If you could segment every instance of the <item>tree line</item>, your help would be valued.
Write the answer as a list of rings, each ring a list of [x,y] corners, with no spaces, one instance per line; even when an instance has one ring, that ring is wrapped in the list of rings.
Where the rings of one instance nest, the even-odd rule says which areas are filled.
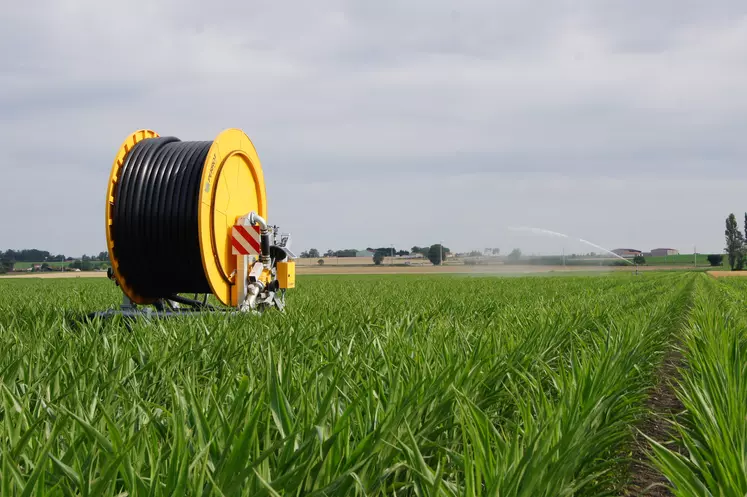
[[[50,267],[56,262],[59,263],[65,262],[70,268],[85,270],[90,270],[94,268],[96,262],[104,262],[108,263],[109,259],[108,252],[104,251],[90,255],[84,254],[81,258],[77,259],[61,254],[54,254],[46,250],[34,249],[27,249],[17,250],[10,249],[3,251],[0,250],[0,273],[6,273],[12,271],[17,263],[39,263],[44,270]]]
[[[450,249],[439,244],[435,244],[428,246],[414,246],[409,250],[397,249],[394,247],[381,247],[377,248],[367,247],[366,251],[374,253],[372,257],[374,264],[378,265],[382,264],[386,257],[397,256],[405,256],[417,254],[421,255],[435,265],[440,265],[450,252]],[[358,249],[330,250],[324,253],[324,257],[357,257]],[[318,259],[322,257],[318,249],[312,248],[299,254],[301,258],[316,258]]]

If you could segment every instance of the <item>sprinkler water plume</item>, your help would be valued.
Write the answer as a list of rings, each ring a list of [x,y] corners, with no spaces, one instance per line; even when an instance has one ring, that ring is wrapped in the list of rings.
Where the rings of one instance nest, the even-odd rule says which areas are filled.
[[[508,227],[512,230],[523,231],[529,231],[533,233],[568,238],[576,239],[581,242],[606,252],[617,258],[622,260],[629,264],[636,266],[636,275],[637,273],[637,263],[634,263],[623,257],[601,246],[581,238],[577,238],[561,233],[541,228],[527,227]]]

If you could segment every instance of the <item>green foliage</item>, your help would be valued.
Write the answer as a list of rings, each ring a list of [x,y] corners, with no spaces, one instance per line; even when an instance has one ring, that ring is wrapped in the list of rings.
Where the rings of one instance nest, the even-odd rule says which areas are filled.
[[[711,266],[721,266],[723,263],[723,255],[721,254],[710,254],[706,257]]]
[[[419,254],[426,258],[427,258],[430,250],[430,247],[425,247],[413,246],[410,251],[413,254]]]
[[[301,277],[289,296],[287,313],[256,316],[201,315],[153,323],[137,322],[129,332],[120,321],[74,326],[69,317],[71,312],[88,312],[116,304],[121,295],[111,283],[96,279],[54,280],[0,280],[0,478],[3,495],[221,495],[369,495],[530,496],[620,495],[636,424],[646,411],[645,397],[687,301],[689,276],[650,273],[641,279],[625,276],[544,278],[490,278],[445,276]]]
[[[673,493],[676,497],[725,496],[747,496],[747,473],[745,469],[745,448],[747,444],[747,384],[745,370],[747,362],[747,323],[743,310],[746,304],[747,282],[725,278],[718,282],[706,277],[697,281],[699,286],[689,324],[685,329],[683,348],[685,367],[681,368],[682,378],[677,389],[677,393],[685,408],[684,416],[676,420],[676,427],[684,448],[684,454],[656,442],[651,442],[655,453],[654,460],[663,473],[674,484]]]
[[[69,266],[74,269],[78,269],[82,271],[89,271],[94,269],[94,265],[90,260],[77,260],[72,262]]]
[[[44,261],[45,259],[50,259],[55,258],[56,260],[60,260],[61,256],[54,256],[48,251],[33,249],[14,250],[10,249],[1,254],[3,259],[18,262],[23,262]]]
[[[342,258],[349,257],[357,257],[358,249],[347,249],[339,250],[335,251],[330,249],[325,253],[325,257],[338,257]]]
[[[441,265],[445,261],[447,256],[451,252],[448,248],[443,246],[440,244],[434,244],[428,249],[427,256],[430,262],[434,265]]]
[[[644,256],[639,254],[639,255],[634,256],[633,261],[636,264],[640,265],[644,265],[646,262],[646,260]]]
[[[301,258],[319,258],[320,256],[319,251],[315,248],[311,248],[310,250],[302,252],[300,255]]]
[[[728,255],[729,265],[732,270],[737,270],[742,269],[744,262],[744,258],[742,250],[741,251],[744,242],[744,238],[738,227],[735,215],[732,213],[726,218],[726,230],[725,228],[726,245],[725,250]]]
[[[383,262],[385,258],[385,254],[383,252],[379,251],[375,251],[373,256],[373,260],[374,264],[379,265]]]
[[[519,261],[521,257],[521,250],[517,248],[516,248],[511,251],[507,257],[508,260],[514,262]]]

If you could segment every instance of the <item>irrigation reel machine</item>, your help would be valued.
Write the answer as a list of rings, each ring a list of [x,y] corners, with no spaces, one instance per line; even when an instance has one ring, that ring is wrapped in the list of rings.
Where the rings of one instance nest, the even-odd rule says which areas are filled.
[[[182,141],[177,138],[159,136],[155,131],[143,129],[130,134],[119,148],[111,170],[106,197],[106,238],[111,265],[108,276],[123,292],[121,308],[93,313],[88,317],[137,316],[167,317],[202,312],[260,313],[270,308],[285,310],[285,291],[295,287],[295,257],[290,248],[290,236],[267,223],[267,201],[262,167],[252,142],[242,130],[228,128],[211,141]],[[223,306],[207,303],[211,293]]]

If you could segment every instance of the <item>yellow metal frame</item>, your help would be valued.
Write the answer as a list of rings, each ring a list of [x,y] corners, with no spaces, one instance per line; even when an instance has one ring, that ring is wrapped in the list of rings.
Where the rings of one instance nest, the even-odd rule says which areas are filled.
[[[119,149],[113,163],[110,174],[106,197],[106,208],[105,212],[106,228],[107,248],[114,276],[120,287],[127,297],[134,303],[144,305],[153,303],[156,299],[148,299],[138,294],[132,289],[119,271],[119,262],[114,255],[113,251],[114,245],[111,232],[112,222],[112,210],[116,202],[114,193],[116,189],[116,185],[119,180],[119,173],[127,155],[132,148],[139,142],[146,139],[159,137],[158,133],[152,130],[146,129],[140,129],[126,138]]]
[[[242,130],[231,128],[225,130],[213,141],[205,161],[201,179],[198,212],[198,232],[203,270],[213,294],[225,305],[238,305],[236,292],[231,291],[235,281],[236,257],[231,254],[231,228],[239,218],[253,211],[266,220],[267,216],[266,192],[261,164],[255,148],[248,136]],[[145,139],[159,137],[157,132],[147,129],[141,129],[127,137],[118,151],[111,170],[107,191],[106,208],[106,227],[107,245],[114,276],[125,294],[132,302],[143,305],[153,303],[156,299],[148,299],[138,294],[132,289],[119,271],[119,263],[113,253],[114,242],[111,235],[112,209],[116,202],[115,192],[120,170],[129,151],[139,142]]]
[[[198,212],[199,234],[203,268],[209,284],[214,294],[223,304],[234,306],[238,305],[236,292],[231,292],[235,281],[236,259],[231,252],[231,228],[239,218],[253,211],[266,220],[267,216],[266,192],[262,167],[255,148],[248,136],[239,129],[232,128],[222,131],[214,141],[208,153],[202,174]]]

